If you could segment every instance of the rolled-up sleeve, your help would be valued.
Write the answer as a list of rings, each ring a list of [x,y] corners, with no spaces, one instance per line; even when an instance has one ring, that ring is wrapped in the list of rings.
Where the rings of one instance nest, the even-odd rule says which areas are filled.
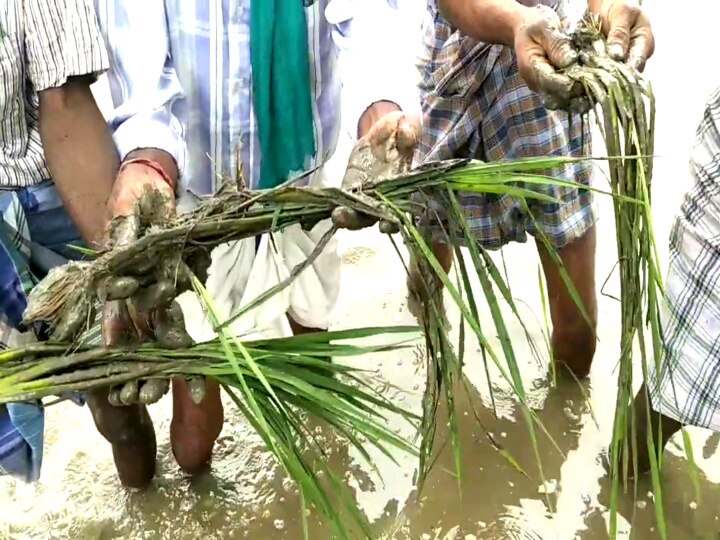
[[[121,159],[134,150],[142,148],[153,148],[165,151],[175,159],[181,175],[179,189],[184,190],[184,171],[186,156],[183,125],[173,111],[184,95],[174,67],[170,50],[164,0],[96,0],[97,11],[110,56],[108,79],[114,108],[110,115],[109,122]]]
[[[104,72],[108,67],[108,56],[99,26],[92,0],[24,0],[23,5],[27,74],[37,92],[64,85],[70,77],[91,75],[96,76]]]
[[[416,66],[422,40],[421,34],[422,16],[426,8],[426,0],[332,0],[325,11],[328,22],[334,25],[333,35],[340,52],[340,65],[344,96],[348,103],[345,111],[350,121],[345,125],[356,126],[363,112],[374,103],[380,101],[392,101],[408,113],[419,114],[418,71]]]

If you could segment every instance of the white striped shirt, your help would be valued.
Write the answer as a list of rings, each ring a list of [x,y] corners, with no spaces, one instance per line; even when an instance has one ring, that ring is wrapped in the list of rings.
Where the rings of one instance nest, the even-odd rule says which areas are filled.
[[[0,0],[0,188],[14,188],[35,185],[50,178],[42,149],[39,130],[39,102],[37,92],[64,85],[70,77],[98,74],[108,68],[108,57],[91,0]]]
[[[174,157],[181,172],[181,190],[187,189],[197,196],[209,195],[216,190],[218,174],[234,174],[237,168],[236,153],[239,147],[245,178],[252,187],[258,181],[260,152],[252,101],[250,53],[250,0],[96,0],[100,19],[111,56],[110,84],[114,107],[110,122],[121,157],[138,148],[159,148]],[[396,30],[409,20],[396,0],[305,0],[308,32],[317,155],[312,165],[321,164],[334,153],[340,127],[340,91],[343,84],[349,87],[351,101],[358,106],[352,114],[358,118],[366,107],[378,100],[394,101],[404,108],[418,109],[414,67],[415,44],[393,41],[399,35],[407,35]],[[423,0],[406,0],[408,9],[426,9]],[[419,27],[411,35],[420,38]]]

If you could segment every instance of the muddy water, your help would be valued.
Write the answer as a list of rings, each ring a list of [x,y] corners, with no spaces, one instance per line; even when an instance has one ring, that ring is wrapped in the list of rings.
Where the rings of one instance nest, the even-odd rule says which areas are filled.
[[[540,435],[541,473],[514,400],[496,373],[491,375],[496,414],[491,409],[491,394],[476,344],[468,342],[467,374],[472,382],[472,391],[458,391],[463,478],[458,482],[449,445],[444,449],[422,495],[413,492],[414,459],[399,455],[400,468],[378,458],[383,480],[374,477],[352,452],[324,433],[332,462],[347,477],[360,504],[381,534],[394,539],[476,538],[489,539],[607,539],[609,488],[600,461],[609,439],[612,425],[618,334],[618,304],[610,298],[617,289],[617,276],[611,276],[600,299],[600,343],[591,379],[581,386],[574,383],[551,384],[545,357],[537,360],[528,348],[521,349],[525,382],[537,412],[560,451]],[[212,474],[193,480],[183,477],[174,464],[168,442],[170,403],[167,399],[152,408],[159,441],[158,477],[150,491],[132,494],[121,489],[115,477],[109,448],[92,427],[87,410],[64,404],[48,410],[49,435],[42,483],[29,487],[0,479],[0,539],[169,539],[300,538],[299,507],[294,488],[282,479],[261,443],[239,416],[230,412],[215,453]],[[655,23],[659,44],[650,71],[659,103],[656,174],[655,209],[658,238],[667,239],[671,217],[687,184],[685,156],[706,95],[720,78],[703,66],[720,10],[712,0],[695,0],[693,9],[677,10],[671,2],[646,2]],[[346,235],[341,239],[345,259],[342,298],[333,326],[343,328],[359,325],[412,324],[414,320],[407,306],[402,269],[389,243],[373,232]],[[702,430],[690,429],[701,478],[696,491],[678,440],[667,450],[663,478],[668,538],[711,539],[720,536],[720,463],[716,451],[720,438]],[[373,372],[379,386],[389,382],[395,387],[386,390],[397,401],[418,412],[423,381],[419,350],[417,354],[369,356],[355,361]],[[542,349],[544,336],[537,282],[537,257],[532,244],[511,246],[503,252],[514,291],[523,304],[524,318],[533,337]],[[621,494],[619,526],[623,537],[658,539],[654,523],[654,504],[648,480],[635,493]],[[611,271],[616,258],[610,201],[600,200],[598,272],[599,288]],[[509,466],[488,441],[488,435],[514,457],[525,474]],[[311,538],[329,538],[328,530],[313,522]],[[522,343],[522,329],[516,324],[512,332]],[[397,432],[413,435],[396,420]],[[449,319],[457,325],[457,314],[450,310]]]

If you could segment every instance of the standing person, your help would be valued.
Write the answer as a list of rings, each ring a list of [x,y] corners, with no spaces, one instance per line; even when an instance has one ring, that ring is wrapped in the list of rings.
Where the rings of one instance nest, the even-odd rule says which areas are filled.
[[[22,322],[28,293],[50,268],[78,256],[72,245],[94,246],[102,240],[106,216],[105,207],[118,165],[114,143],[89,88],[97,76],[108,68],[108,57],[91,0],[5,0],[0,8],[0,349],[45,336],[44,328],[25,328]],[[44,417],[40,403],[18,403],[0,407],[0,472],[28,481],[38,479],[42,460]]]
[[[555,155],[582,156],[590,154],[590,131],[577,113],[570,120],[567,112],[550,110],[546,106],[577,108],[572,81],[557,72],[578,60],[563,29],[563,5],[559,0],[432,0],[429,5],[420,86],[423,115],[423,132],[416,159],[420,161],[468,157],[488,161]],[[464,194],[459,198],[474,234],[473,240],[488,249],[497,249],[511,241],[525,242],[528,234],[545,237],[556,250],[583,303],[591,323],[580,313],[543,241],[536,241],[547,284],[553,330],[552,345],[554,360],[567,366],[578,378],[588,376],[594,354],[597,311],[595,283],[595,218],[589,190],[544,185],[540,191],[561,201],[557,203],[530,202],[530,217],[513,197]],[[588,0],[588,8],[599,16],[612,55],[640,69],[653,52],[654,42],[649,22],[636,0]],[[433,208],[426,223],[433,238],[433,251],[448,272],[452,262],[452,249],[444,241],[443,208]],[[545,174],[590,186],[591,170],[587,164],[573,163]],[[414,293],[422,287],[417,274],[408,283]]]
[[[334,154],[340,129],[340,88],[345,85],[355,108],[350,123],[379,160],[410,163],[420,130],[416,119],[402,112],[416,109],[417,93],[412,79],[403,76],[413,65],[412,48],[394,39],[405,20],[396,0],[261,0],[145,0],[95,0],[113,62],[109,78],[115,108],[110,123],[122,161],[108,208],[114,217],[138,215],[143,197],[160,195],[163,217],[192,208],[200,198],[214,194],[220,186],[220,177],[241,169],[245,183],[252,188],[271,188],[304,171],[321,168],[304,181],[313,186],[339,185],[341,178],[329,178],[322,167]],[[215,250],[208,283],[209,291],[226,317],[279,280],[309,255],[330,225],[321,223],[308,233],[295,226],[273,236],[226,245]],[[144,487],[154,476],[156,447],[154,429],[145,405],[159,398],[164,389],[157,391],[120,393],[120,407],[114,390],[94,394],[89,400],[98,429],[111,444],[120,479],[127,486]],[[340,258],[333,242],[287,291],[246,322],[244,328],[277,333],[326,330],[338,292]],[[179,466],[189,474],[205,470],[224,420],[219,385],[208,380],[201,404],[194,404],[186,380],[172,382],[173,412],[170,443]],[[149,317],[138,317],[131,302],[107,305],[105,338],[111,344],[130,328],[141,334]]]
[[[648,367],[649,377],[636,396],[633,407],[638,465],[637,473],[650,471],[651,459],[661,455],[670,438],[686,424],[720,431],[720,291],[718,287],[720,272],[720,129],[720,86],[712,94],[707,102],[691,155],[690,164],[693,186],[686,194],[670,235],[670,262],[665,285],[666,297],[661,306],[663,357],[659,367],[653,362]],[[651,456],[647,442],[648,428],[653,437],[656,456]],[[628,422],[628,428],[632,429],[633,422]]]

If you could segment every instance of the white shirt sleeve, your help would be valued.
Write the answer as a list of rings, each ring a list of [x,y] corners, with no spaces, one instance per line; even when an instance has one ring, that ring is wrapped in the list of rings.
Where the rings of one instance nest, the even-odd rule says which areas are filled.
[[[155,148],[165,151],[174,158],[180,172],[179,192],[184,191],[183,173],[186,157],[186,149],[182,124],[172,111],[172,106],[179,100],[185,98],[173,65],[169,49],[169,39],[164,0],[129,1],[125,0],[96,0],[98,16],[110,55],[111,67],[107,73],[114,110],[110,114],[109,122],[121,159],[134,150],[141,148]]]
[[[376,101],[392,101],[409,114],[420,114],[420,108],[418,88],[419,72],[417,68],[417,60],[422,42],[422,17],[427,7],[426,0],[332,0],[325,11],[328,22],[334,25],[333,36],[340,50],[340,66],[343,85],[343,97],[349,101],[344,109],[350,120],[346,125],[351,127],[351,138],[356,139],[356,126],[364,111]]]
[[[50,2],[46,0],[24,0],[23,6],[24,34],[27,74],[36,92],[64,85],[70,77],[90,75],[96,76],[102,74],[108,67],[108,57],[91,0],[66,0],[62,2]]]

